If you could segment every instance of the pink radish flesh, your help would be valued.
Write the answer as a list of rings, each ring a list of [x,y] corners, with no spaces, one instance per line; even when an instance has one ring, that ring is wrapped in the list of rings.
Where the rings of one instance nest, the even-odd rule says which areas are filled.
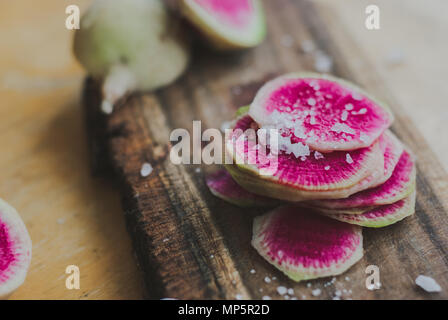
[[[287,206],[276,209],[267,214],[256,218],[254,222],[254,230],[252,244],[263,257],[290,277],[297,281],[340,274],[346,270],[362,257],[362,237],[361,228],[356,226],[330,219],[317,213],[293,206]]]
[[[250,107],[249,114],[262,127],[274,127],[281,130],[297,142],[303,142],[317,150],[324,152],[339,150],[352,150],[370,146],[391,124],[393,117],[386,107],[384,108],[360,91],[355,89],[345,81],[318,75],[301,77],[300,74],[282,76],[267,83],[260,89]]]

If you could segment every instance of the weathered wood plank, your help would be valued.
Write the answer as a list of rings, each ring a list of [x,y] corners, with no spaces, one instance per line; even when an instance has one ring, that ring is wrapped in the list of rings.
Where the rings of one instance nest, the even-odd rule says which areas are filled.
[[[176,166],[171,163],[168,156],[170,147],[169,134],[175,128],[192,129],[192,120],[202,120],[202,129],[220,127],[222,121],[231,119],[236,109],[250,101],[259,86],[267,79],[285,72],[312,69],[313,61],[311,56],[302,52],[299,45],[304,39],[312,41],[316,47],[332,57],[334,64],[333,73],[358,83],[390,103],[397,117],[393,130],[418,154],[418,194],[416,215],[388,228],[376,230],[365,230],[365,257],[331,286],[322,286],[329,279],[313,280],[313,288],[320,287],[324,292],[317,298],[332,298],[336,289],[352,290],[344,297],[365,299],[430,298],[446,298],[448,294],[429,295],[415,288],[414,279],[420,273],[432,275],[443,287],[448,288],[448,224],[446,188],[447,176],[405,113],[362,58],[362,51],[347,38],[335,17],[311,2],[287,0],[265,1],[269,27],[268,40],[257,49],[239,54],[219,55],[201,47],[195,54],[195,60],[186,75],[170,87],[155,93],[137,93],[121,103],[108,118],[98,113],[98,91],[90,81],[85,90],[88,125],[94,143],[102,158],[110,162],[121,185],[127,222],[139,263],[145,275],[148,297],[155,298],[164,297],[210,299],[230,299],[241,293],[246,298],[260,298],[265,295],[280,299],[275,289],[279,285],[294,288],[296,296],[311,298],[309,288],[303,283],[295,284],[275,270],[251,249],[250,244],[252,218],[264,209],[239,209],[214,198],[203,183],[203,172],[212,169],[204,167],[201,173],[197,173],[194,166]],[[372,292],[365,288],[365,267],[371,264],[379,265],[381,272],[382,289]],[[147,179],[140,176],[141,165],[147,161],[153,165],[154,171]],[[288,34],[294,37],[293,46],[286,48],[282,43],[282,37]],[[266,276],[278,278],[270,284],[263,282]],[[251,269],[256,270],[256,274],[250,274]]]

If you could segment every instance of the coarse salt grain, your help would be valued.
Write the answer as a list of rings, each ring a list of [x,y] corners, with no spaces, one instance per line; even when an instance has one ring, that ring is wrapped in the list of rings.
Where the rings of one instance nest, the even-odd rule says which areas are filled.
[[[293,288],[289,288],[287,292],[288,292],[288,294],[292,296],[293,294],[294,296],[294,289]]]
[[[242,300],[243,298],[242,294],[237,294],[236,297],[237,300]]]
[[[313,98],[309,98],[307,101],[308,105],[312,106],[316,105],[316,100]]]
[[[278,286],[277,288],[277,292],[281,295],[285,295],[287,292],[287,288],[283,286]]]
[[[251,274],[255,274],[257,272],[253,269],[251,269],[250,272]]]
[[[441,288],[439,284],[432,278],[427,276],[421,275],[420,275],[416,278],[415,283],[423,289],[428,292],[441,292],[442,289]]]
[[[353,160],[349,153],[347,153],[346,156],[346,161],[348,164],[352,164],[353,162]]]
[[[262,300],[271,300],[271,297],[269,296],[264,296],[263,295]]]
[[[315,296],[319,296],[321,293],[321,289],[317,288],[317,289],[312,290],[312,295]]]
[[[272,280],[268,277],[265,277],[264,280],[266,283],[270,283],[271,281]]]
[[[323,168],[327,171],[330,169],[330,166],[328,165]]]
[[[146,177],[148,176],[152,173],[153,169],[151,165],[152,164],[146,163],[144,163],[141,168],[140,173],[142,177]]]

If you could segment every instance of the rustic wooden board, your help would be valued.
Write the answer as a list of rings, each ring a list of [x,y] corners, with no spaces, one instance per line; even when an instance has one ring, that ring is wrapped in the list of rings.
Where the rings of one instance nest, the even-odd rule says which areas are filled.
[[[362,57],[362,51],[348,39],[331,13],[306,1],[279,0],[265,2],[269,27],[268,39],[263,45],[254,50],[239,54],[217,54],[203,48],[196,48],[193,62],[187,74],[170,87],[154,93],[137,93],[120,102],[111,116],[103,116],[98,109],[100,99],[97,84],[87,80],[84,95],[87,121],[96,169],[112,168],[121,186],[125,215],[139,264],[143,271],[148,298],[171,297],[185,299],[234,299],[238,293],[249,299],[258,299],[265,295],[280,299],[275,288],[280,285],[294,288],[297,298],[332,298],[336,289],[352,291],[344,294],[344,298],[363,299],[405,299],[448,298],[448,254],[447,176],[407,116]],[[376,230],[364,229],[365,257],[332,285],[323,287],[329,279],[314,280],[310,289],[303,283],[293,283],[263,260],[250,246],[252,217],[265,211],[261,209],[240,209],[213,197],[204,185],[204,173],[214,169],[204,166],[199,174],[194,166],[175,166],[169,160],[169,133],[176,128],[192,129],[192,120],[202,120],[202,129],[219,128],[223,120],[230,120],[238,107],[250,102],[257,88],[266,80],[278,74],[299,70],[312,70],[312,56],[302,52],[296,44],[308,39],[334,59],[333,73],[356,82],[391,104],[397,118],[392,130],[418,154],[418,195],[415,215],[390,227]],[[420,273],[434,277],[445,290],[439,294],[428,294],[415,287],[414,280]],[[372,263],[380,268],[382,289],[374,291],[365,289],[365,268]],[[140,168],[146,160],[154,166],[154,172],[147,178],[140,177]],[[295,39],[293,47],[285,48],[281,41],[283,34],[291,34]],[[311,297],[312,288],[320,288],[324,292],[318,297]],[[277,278],[270,284],[263,282],[266,276]]]

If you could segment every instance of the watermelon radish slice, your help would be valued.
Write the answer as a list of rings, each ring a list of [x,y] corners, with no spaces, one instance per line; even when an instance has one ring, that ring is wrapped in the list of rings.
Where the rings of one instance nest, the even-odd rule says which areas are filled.
[[[270,152],[262,153],[258,152],[258,144],[238,134],[254,127],[254,123],[250,116],[243,116],[236,123],[232,137],[227,137],[226,146],[226,152],[234,159],[234,163],[238,164],[238,169],[254,176],[261,180],[273,182],[283,189],[311,191],[332,191],[352,187],[369,176],[376,170],[384,166],[384,161],[379,142],[375,142],[372,146],[348,152],[334,152],[323,155],[312,150],[308,150],[306,146],[299,142],[301,148],[300,152],[308,151],[308,156],[303,152],[299,159],[294,151],[290,153],[279,151],[275,167],[271,166],[270,157]],[[285,200],[298,201],[305,199],[299,195],[291,199]],[[267,174],[260,175],[261,170],[273,169]],[[321,199],[321,196],[317,195],[309,199]],[[277,198],[275,194],[261,194]]]
[[[17,214],[16,210],[4,201],[0,199],[0,299],[5,299],[24,282],[31,259],[31,249],[32,245],[29,235],[25,226],[19,215]]]
[[[253,233],[252,244],[259,254],[294,281],[298,281],[342,274],[363,257],[363,241],[361,227],[340,222],[301,208],[289,206],[274,209],[269,213],[255,218],[253,226]]]
[[[312,202],[313,207],[314,206],[333,209],[361,207],[366,206],[374,206],[390,204],[398,201],[408,196],[415,189],[416,169],[413,157],[408,151],[404,151],[401,156],[390,178],[383,184],[374,188],[362,191],[344,199],[322,200]]]
[[[261,2],[257,0],[180,0],[180,8],[186,18],[196,26],[211,42],[216,48],[224,50],[239,49],[254,47],[261,43],[265,37],[266,33],[265,19]]]
[[[249,207],[272,206],[278,203],[276,200],[254,194],[244,189],[236,183],[227,170],[221,169],[211,174],[206,177],[206,183],[212,194],[221,199],[228,202],[241,207]]]
[[[376,228],[383,227],[393,224],[411,215],[415,212],[415,206],[416,194],[415,189],[408,197],[391,204],[376,207],[365,212],[359,215],[347,214],[344,213],[330,214],[330,209],[325,215],[331,218],[344,222],[357,225]],[[331,209],[335,211],[339,209]]]
[[[281,130],[284,135],[289,136],[296,142],[302,142],[314,149],[324,153],[339,150],[354,150],[371,146],[391,124],[393,120],[393,116],[388,107],[373,98],[361,89],[347,81],[331,76],[312,73],[296,73],[282,76],[268,82],[259,90],[250,106],[249,114],[261,128],[275,128]]]

